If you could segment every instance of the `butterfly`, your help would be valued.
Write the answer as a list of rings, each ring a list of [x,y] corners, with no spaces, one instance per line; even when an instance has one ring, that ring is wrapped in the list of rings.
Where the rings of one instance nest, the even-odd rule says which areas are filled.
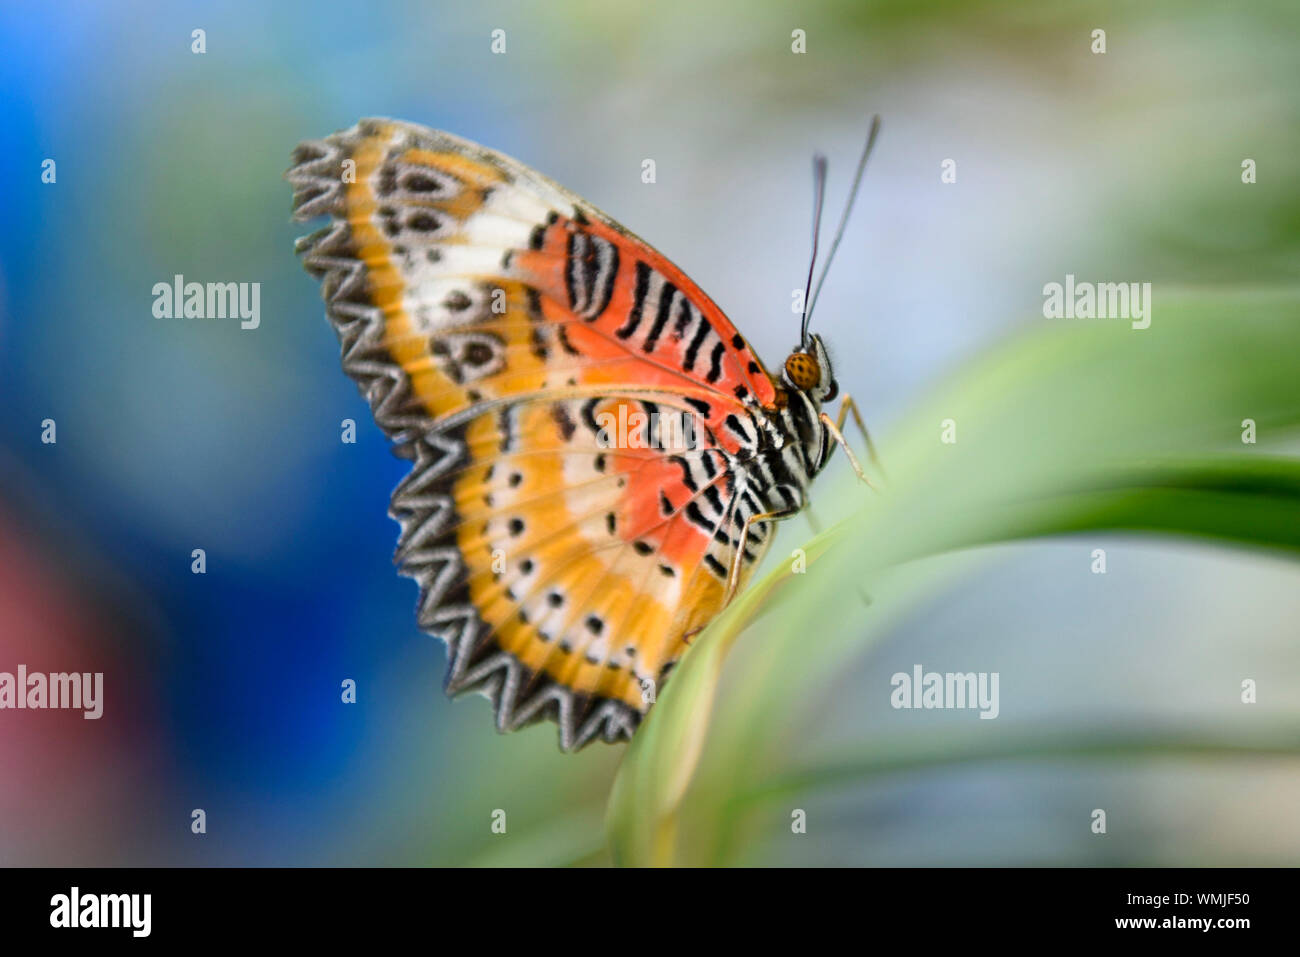
[[[837,421],[821,410],[839,391],[826,348],[804,314],[800,341],[776,375],[767,369],[721,309],[662,254],[589,203],[514,159],[444,132],[390,119],[364,119],[352,128],[296,147],[289,172],[295,220],[329,217],[329,225],[296,242],[306,271],[321,280],[327,315],[341,340],[343,369],[358,383],[376,421],[413,468],[392,494],[389,513],[401,526],[394,563],[419,584],[418,625],[448,643],[447,693],[482,692],[492,701],[498,730],[508,731],[548,718],[557,722],[561,749],[630,738],[694,636],[733,598],[770,546],[775,522],[805,507],[810,485],[838,444],[866,480],[841,431],[849,410],[866,435],[858,410],[846,394]],[[814,266],[827,163],[815,160]],[[879,123],[873,123],[844,216],[846,220]]]

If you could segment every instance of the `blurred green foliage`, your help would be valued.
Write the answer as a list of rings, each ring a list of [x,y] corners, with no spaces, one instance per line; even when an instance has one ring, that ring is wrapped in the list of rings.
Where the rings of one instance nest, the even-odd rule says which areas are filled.
[[[1120,759],[1139,753],[1255,753],[1300,756],[1294,729],[1276,729],[1257,740],[1220,742],[1221,734],[1160,737],[1140,730],[1127,737],[1074,731],[1057,741],[1021,731],[971,752],[962,740],[915,742],[914,748],[870,739],[822,764],[805,762],[789,734],[810,702],[818,700],[838,669],[877,639],[895,604],[926,597],[924,558],[1004,540],[1096,530],[1193,535],[1300,556],[1300,461],[1271,452],[1300,422],[1296,359],[1300,354],[1300,296],[1291,292],[1163,297],[1147,330],[1116,320],[1061,321],[1006,342],[922,400],[887,443],[889,485],[852,516],[809,543],[807,573],[780,567],[741,598],[696,642],[629,749],[608,808],[613,860],[625,864],[724,864],[753,795],[843,786],[845,780],[938,761],[1033,759],[1077,753]],[[749,630],[748,674],[731,675],[736,693],[717,699],[729,648],[761,614],[762,625]],[[913,580],[902,597],[888,593],[900,583],[881,580],[891,567],[912,563]],[[848,611],[863,585],[886,607]],[[1244,419],[1254,419],[1262,441],[1242,443]],[[943,421],[956,423],[956,442],[939,441]]]

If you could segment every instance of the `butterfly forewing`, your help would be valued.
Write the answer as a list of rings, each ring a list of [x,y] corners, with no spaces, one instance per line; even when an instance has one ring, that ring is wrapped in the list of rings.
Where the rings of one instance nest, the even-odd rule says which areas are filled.
[[[322,278],[324,298],[343,345],[343,364],[371,403],[376,420],[415,466],[393,495],[390,512],[402,525],[396,561],[421,584],[419,624],[449,643],[448,691],[480,690],[494,700],[498,727],[505,731],[544,717],[557,719],[564,748],[630,736],[691,636],[720,610],[743,516],[759,511],[741,466],[758,438],[752,412],[775,401],[772,380],[727,318],[680,270],[598,210],[513,160],[445,133],[388,120],[368,120],[347,131],[298,147],[288,177],[295,187],[295,218],[331,217],[330,226],[298,242],[307,270]],[[741,567],[748,572],[768,542],[756,526]],[[664,442],[672,415],[682,425]]]

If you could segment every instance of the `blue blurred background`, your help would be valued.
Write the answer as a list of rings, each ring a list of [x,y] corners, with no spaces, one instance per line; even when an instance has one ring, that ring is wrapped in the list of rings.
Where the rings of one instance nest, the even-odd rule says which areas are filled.
[[[285,171],[293,145],[380,114],[446,129],[519,158],[589,199],[659,247],[709,291],[771,364],[797,337],[789,300],[807,268],[811,151],[831,157],[830,217],[836,216],[871,112],[883,114],[884,132],[816,321],[837,356],[839,375],[882,437],[914,397],[961,361],[1040,314],[1043,283],[1072,273],[1180,284],[1286,283],[1300,274],[1300,74],[1293,3],[843,3],[82,3],[59,1],[0,10],[5,231],[0,246],[0,669],[105,671],[106,717],[33,713],[0,715],[0,864],[566,863],[602,860],[603,805],[621,748],[558,755],[551,724],[498,738],[483,699],[444,700],[442,645],[414,627],[414,585],[393,573],[388,495],[403,473],[339,362],[315,284],[295,261]],[[1300,715],[1297,578],[1291,565],[1222,550],[1117,539],[1108,547],[1132,572],[1107,595],[1077,587],[1058,542],[1005,548],[899,631],[857,677],[887,689],[887,674],[987,637],[1003,672],[1058,675],[1026,709],[1068,718],[1132,707],[1134,683],[1097,664],[1134,648],[1133,617],[1143,615],[1141,652],[1124,667],[1152,675],[1176,657],[1188,681],[1137,680],[1139,705],[1174,723],[1196,705],[1197,682],[1256,661],[1288,716]],[[1036,810],[1061,782],[1052,775],[989,776],[988,770],[901,781],[828,810],[855,836],[743,857],[750,862],[926,863],[1125,862]],[[1195,789],[1205,800],[1178,813],[1203,822],[1250,796],[1247,782],[1172,779],[1165,771],[1098,785],[1151,818],[1144,860],[1175,863],[1296,862],[1298,781],[1290,766],[1269,768],[1268,796],[1231,832],[1197,840],[1161,817],[1170,795]],[[154,318],[151,288],[173,278],[261,283],[261,324]],[[1240,198],[1239,162],[1249,155],[1273,185]],[[825,521],[854,489],[839,473],[818,503]],[[509,808],[511,841],[495,840],[487,825],[494,808]],[[1089,52],[1094,28],[1108,29],[1108,53]],[[190,834],[193,808],[207,811],[207,835]],[[357,444],[340,443],[342,419],[358,421]],[[944,159],[957,159],[958,183],[940,183]],[[1202,605],[1160,617],[1193,590]],[[56,420],[58,444],[40,442],[42,420]],[[346,678],[359,684],[355,706],[339,701]],[[791,53],[793,29],[807,31],[807,54]],[[207,574],[191,574],[194,548],[206,550]],[[640,182],[644,158],[656,160],[657,183]],[[506,54],[489,50],[496,28],[506,30]],[[206,53],[192,53],[192,30],[206,31]],[[40,180],[46,158],[57,161],[55,184]]]

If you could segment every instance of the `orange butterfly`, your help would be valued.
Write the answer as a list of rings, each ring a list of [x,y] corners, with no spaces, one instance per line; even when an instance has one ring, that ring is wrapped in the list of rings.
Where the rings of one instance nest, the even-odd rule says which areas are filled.
[[[689,642],[741,588],[770,543],[773,521],[797,513],[806,504],[808,487],[838,442],[862,474],[839,429],[853,406],[847,395],[836,422],[820,409],[839,391],[821,338],[806,331],[778,377],[768,372],[727,317],[692,281],[656,250],[586,202],[513,159],[445,133],[398,121],[374,119],[297,149],[287,179],[294,185],[294,218],[330,217],[331,225],[297,242],[307,271],[321,278],[328,314],[341,339],[343,368],[357,381],[380,426],[415,465],[393,494],[389,513],[402,525],[395,562],[420,584],[418,624],[448,642],[447,692],[481,691],[493,701],[498,729],[508,731],[547,717],[557,720],[563,749],[630,737]],[[818,158],[814,258],[826,167]],[[877,128],[874,124],[854,184],[854,194]]]

